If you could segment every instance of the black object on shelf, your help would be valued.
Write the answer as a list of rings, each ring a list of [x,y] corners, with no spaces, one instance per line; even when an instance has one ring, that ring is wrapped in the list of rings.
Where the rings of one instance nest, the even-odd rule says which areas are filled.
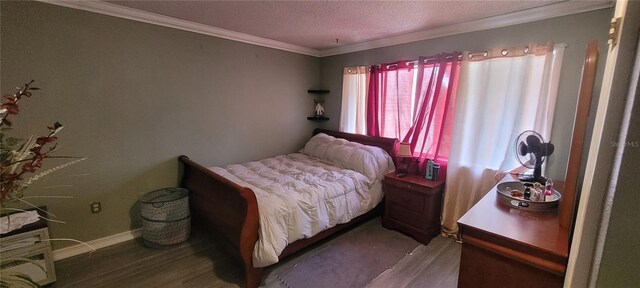
[[[307,90],[308,93],[315,94],[323,94],[330,93],[330,90],[320,89],[311,89]]]
[[[306,118],[309,120],[320,121],[327,121],[331,118],[324,116],[310,116]]]

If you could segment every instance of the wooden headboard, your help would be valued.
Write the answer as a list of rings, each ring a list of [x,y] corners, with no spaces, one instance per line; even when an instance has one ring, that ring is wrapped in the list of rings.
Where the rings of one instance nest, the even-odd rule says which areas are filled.
[[[386,151],[390,155],[393,160],[394,158],[394,164],[396,158],[394,153],[396,145],[398,145],[398,139],[394,138],[377,137],[343,132],[336,131],[332,130],[328,130],[317,128],[313,131],[313,135],[324,133],[331,136],[344,139],[349,141],[356,142],[366,145],[375,146],[379,147]]]

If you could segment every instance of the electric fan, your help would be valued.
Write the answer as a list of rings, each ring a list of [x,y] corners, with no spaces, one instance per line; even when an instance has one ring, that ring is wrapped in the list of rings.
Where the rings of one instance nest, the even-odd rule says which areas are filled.
[[[518,162],[527,168],[534,169],[533,175],[523,175],[518,178],[524,182],[538,182],[545,185],[546,178],[541,175],[541,167],[546,158],[554,152],[554,145],[551,143],[545,143],[543,137],[538,133],[532,130],[526,130],[517,137],[515,141],[515,152]]]

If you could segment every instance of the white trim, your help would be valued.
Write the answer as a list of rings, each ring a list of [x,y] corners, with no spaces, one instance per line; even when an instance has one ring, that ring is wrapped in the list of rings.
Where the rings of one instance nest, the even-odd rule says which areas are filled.
[[[486,18],[444,26],[432,29],[387,37],[370,41],[333,48],[319,50],[229,30],[149,12],[100,1],[64,0],[35,0],[40,2],[77,9],[138,21],[192,32],[231,40],[266,47],[317,57],[323,57],[349,53],[390,46],[453,35],[508,26],[536,21],[573,14],[613,7],[614,2],[610,1],[605,2],[595,1],[568,1]]]
[[[98,1],[84,1],[78,0],[74,1],[62,0],[35,0],[40,2],[82,10],[123,18],[131,20],[153,24],[211,36],[265,47],[318,57],[320,52],[318,50],[274,40],[233,31],[189,21],[118,5],[106,2]]]
[[[141,237],[142,233],[142,228],[136,229],[113,235],[109,236],[86,242],[87,244],[96,249],[100,249],[103,248]],[[86,245],[81,244],[71,246],[59,249],[53,251],[53,260],[56,261],[86,253],[92,251]]]
[[[532,22],[568,15],[613,7],[614,2],[576,1],[563,2],[491,17],[439,27],[437,28],[392,36],[370,41],[322,50],[319,52],[321,57],[331,56],[407,43],[465,33],[491,29]]]
[[[612,189],[612,185],[610,170],[614,170],[616,163],[610,163],[612,159],[601,159],[600,149],[605,150],[610,138],[603,139],[603,135],[608,128],[613,128],[616,124],[612,115],[621,111],[609,111],[610,105],[614,105],[622,100],[611,95],[613,82],[620,79],[620,75],[614,75],[617,67],[620,47],[620,43],[613,46],[609,43],[606,60],[592,133],[583,180],[578,207],[575,218],[573,233],[563,288],[582,287],[589,287],[589,281],[597,280],[590,276],[593,268],[594,255],[598,239],[602,235],[597,232],[601,227],[603,198],[608,192],[603,189]],[[616,5],[613,17],[623,17],[617,32],[619,38],[622,38],[627,9],[627,0],[619,0]]]

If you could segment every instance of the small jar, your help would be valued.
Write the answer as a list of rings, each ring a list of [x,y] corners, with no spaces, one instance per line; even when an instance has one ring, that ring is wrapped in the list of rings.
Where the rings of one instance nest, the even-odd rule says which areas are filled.
[[[545,183],[545,189],[543,199],[543,201],[547,202],[549,201],[553,201],[553,191],[552,193],[553,187],[553,181],[550,179],[552,178],[547,178],[546,182]]]
[[[437,181],[439,180],[439,176],[440,164],[436,163],[434,163],[432,169],[432,179],[433,181]]]
[[[544,193],[543,191],[538,189],[534,189],[533,198],[534,201],[544,201]]]

